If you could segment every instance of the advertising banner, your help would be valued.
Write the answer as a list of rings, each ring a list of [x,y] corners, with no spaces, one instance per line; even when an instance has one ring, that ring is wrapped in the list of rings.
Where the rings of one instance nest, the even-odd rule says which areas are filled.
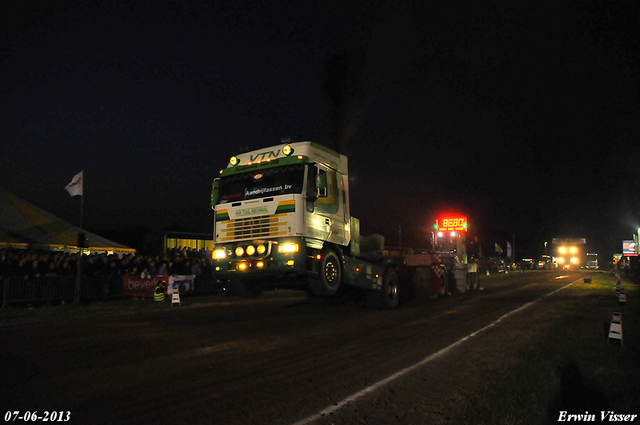
[[[582,244],[582,245],[586,244],[586,238],[552,238],[552,243],[555,244],[564,244],[568,245],[572,244],[575,245]]]
[[[169,283],[167,291],[169,295],[173,294],[174,288],[179,288],[179,293],[193,292],[194,289],[195,275],[175,275],[169,277]]]
[[[637,256],[638,254],[636,251],[636,242],[632,240],[623,240],[623,255],[626,256]]]
[[[122,276],[122,288],[121,295],[135,297],[153,297],[155,288],[158,281],[164,281],[168,286],[169,282],[169,277],[165,276],[157,276],[154,278],[144,278],[133,276]]]

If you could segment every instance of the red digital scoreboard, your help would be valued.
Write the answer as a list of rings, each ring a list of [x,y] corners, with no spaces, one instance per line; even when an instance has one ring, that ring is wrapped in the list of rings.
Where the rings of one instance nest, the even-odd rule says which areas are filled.
[[[436,219],[437,230],[445,232],[447,231],[466,232],[467,230],[467,217],[447,217]]]

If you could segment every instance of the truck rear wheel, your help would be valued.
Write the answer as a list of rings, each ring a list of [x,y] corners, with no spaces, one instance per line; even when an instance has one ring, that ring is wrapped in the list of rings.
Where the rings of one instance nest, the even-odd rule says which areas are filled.
[[[470,291],[474,291],[478,290],[479,284],[478,275],[477,271],[476,273],[471,273],[469,274],[470,284]]]
[[[327,250],[322,253],[319,270],[319,278],[311,280],[309,285],[312,293],[319,296],[328,296],[335,295],[340,287],[342,271],[340,261],[338,257],[333,251]]]
[[[409,300],[415,298],[427,297],[431,295],[430,290],[431,281],[430,276],[430,268],[422,267],[410,267],[408,275],[411,278],[405,279],[409,282],[401,287],[401,300]]]
[[[396,269],[390,268],[385,271],[385,273],[383,277],[380,291],[372,291],[374,290],[367,291],[367,308],[390,309],[396,308],[399,303],[401,293],[400,288],[400,282]]]
[[[390,267],[385,273],[383,277],[382,288],[380,295],[379,307],[385,309],[392,309],[398,306],[400,298],[400,281],[397,272]]]

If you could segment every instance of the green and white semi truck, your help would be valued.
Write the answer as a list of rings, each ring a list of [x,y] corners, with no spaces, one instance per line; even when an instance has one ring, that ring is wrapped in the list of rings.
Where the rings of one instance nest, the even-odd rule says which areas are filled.
[[[234,292],[243,297],[256,297],[264,290],[279,288],[306,289],[311,296],[328,297],[336,295],[342,287],[350,286],[363,289],[382,308],[396,308],[402,292],[415,294],[440,293],[442,265],[434,253],[385,250],[383,237],[379,235],[364,237],[359,234],[359,220],[350,215],[348,167],[347,157],[317,143],[304,141],[278,145],[234,156],[213,183],[211,201],[214,212],[214,249],[212,255],[213,272],[220,280],[230,281]]]

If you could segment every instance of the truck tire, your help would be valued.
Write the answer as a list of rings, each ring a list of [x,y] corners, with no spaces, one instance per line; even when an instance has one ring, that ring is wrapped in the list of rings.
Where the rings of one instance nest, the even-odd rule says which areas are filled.
[[[479,287],[479,277],[478,273],[472,273],[468,276],[470,277],[470,291],[477,291]]]
[[[315,279],[311,279],[309,284],[311,292],[315,295],[320,296],[331,296],[337,293],[341,283],[342,270],[341,263],[337,255],[333,251],[327,250],[322,253],[319,270],[319,278]]]
[[[441,281],[440,296],[446,296],[450,295],[449,284],[449,278],[448,273],[445,267],[441,267]]]
[[[472,278],[472,274],[470,273],[466,273],[465,279],[464,292],[468,292],[472,291],[472,284],[473,286]]]
[[[401,301],[412,300],[410,299],[427,297],[431,295],[431,290],[430,286],[431,282],[430,275],[430,268],[422,267],[410,267],[409,279],[402,279],[409,282],[407,284],[401,286]]]
[[[234,280],[231,287],[232,287],[233,292],[242,298],[256,298],[261,295],[262,289],[258,288],[253,282],[249,282],[244,280]]]
[[[386,309],[392,309],[398,306],[400,298],[400,283],[398,275],[395,269],[389,267],[385,272],[382,283],[382,288],[379,294],[379,308]]]

